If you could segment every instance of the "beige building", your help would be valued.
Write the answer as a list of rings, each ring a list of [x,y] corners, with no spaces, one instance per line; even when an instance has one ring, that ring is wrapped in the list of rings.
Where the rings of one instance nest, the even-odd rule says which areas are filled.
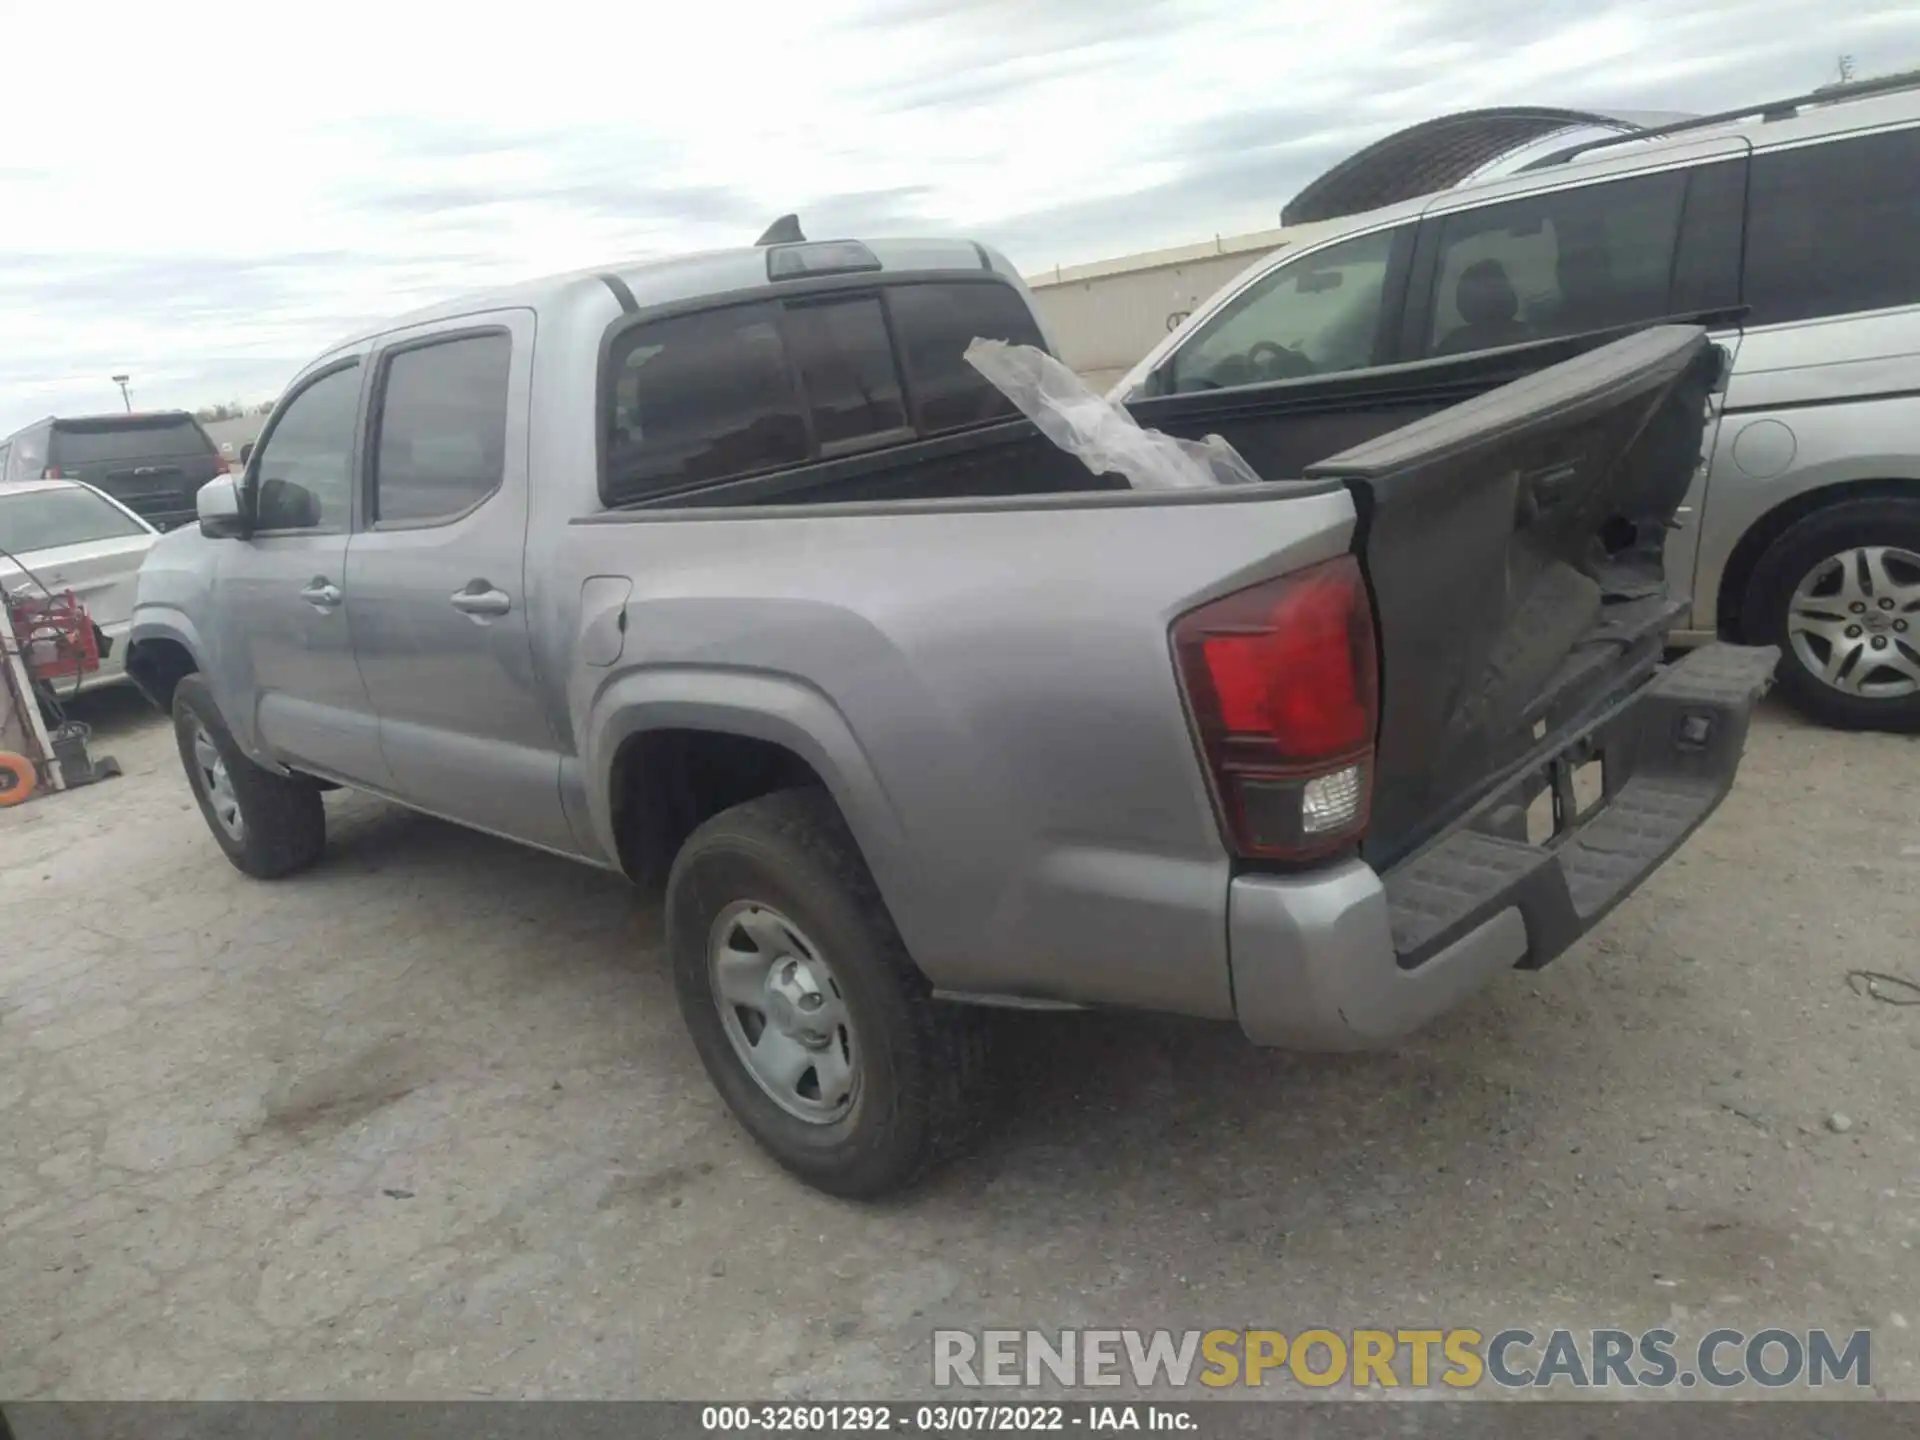
[[[1307,225],[1212,239],[1203,243],[1052,270],[1024,277],[1063,360],[1099,389],[1111,384],[1208,297],[1274,250],[1303,242],[1328,227]]]

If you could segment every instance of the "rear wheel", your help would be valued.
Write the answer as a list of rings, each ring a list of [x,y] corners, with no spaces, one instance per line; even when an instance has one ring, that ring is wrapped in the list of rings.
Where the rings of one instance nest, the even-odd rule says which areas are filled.
[[[1748,589],[1746,610],[1748,638],[1782,648],[1779,681],[1783,693],[1802,712],[1829,725],[1851,729],[1920,730],[1920,500],[1885,498],[1842,503],[1804,518],[1779,537],[1760,558]]]
[[[839,811],[823,791],[809,788],[778,792],[727,810],[696,829],[675,860],[668,883],[667,934],[681,1012],[711,1080],[745,1128],[779,1163],[820,1190],[865,1199],[905,1187],[976,1131],[986,1077],[983,1018],[976,1012],[938,1002],[908,955]]]
[[[173,695],[173,717],[177,744],[190,785],[212,835],[232,864],[257,879],[279,878],[310,866],[325,849],[325,820],[321,796],[311,783],[275,774],[253,763],[239,750],[202,677],[193,673],[179,680]]]

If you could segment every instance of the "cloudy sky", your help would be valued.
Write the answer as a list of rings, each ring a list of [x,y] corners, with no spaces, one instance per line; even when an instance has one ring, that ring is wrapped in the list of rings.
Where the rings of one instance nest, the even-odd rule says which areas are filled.
[[[1276,225],[1278,210],[1303,183],[1362,144],[1411,121],[1462,108],[1516,102],[1703,111],[1821,84],[1845,53],[1866,73],[1920,63],[1920,9],[1872,0],[1858,8],[1799,0],[1355,0],[1323,5],[1231,0],[563,0],[500,7],[352,0],[291,8],[211,0],[57,6],[50,0],[0,0],[8,61],[0,119],[0,436],[33,417],[117,406],[109,375],[126,370],[143,408],[268,398],[313,353],[364,322],[479,285],[627,257],[751,241],[777,213],[797,208],[809,233],[963,232],[999,244],[1027,271]]]

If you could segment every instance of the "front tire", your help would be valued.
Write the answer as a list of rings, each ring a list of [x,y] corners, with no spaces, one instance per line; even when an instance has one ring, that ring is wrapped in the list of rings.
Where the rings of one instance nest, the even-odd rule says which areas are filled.
[[[253,763],[240,751],[200,674],[184,676],[174,690],[172,711],[177,744],[189,783],[211,833],[233,866],[258,879],[280,878],[311,866],[321,855],[325,842],[324,810],[320,794],[310,783],[274,774]]]
[[[727,810],[702,824],[681,848],[668,878],[666,928],[680,1008],[701,1060],[722,1097],[755,1140],[781,1165],[818,1189],[847,1198],[871,1198],[905,1188],[976,1133],[987,1081],[984,1020],[977,1012],[936,1001],[896,931],[849,830],[826,792],[806,787],[778,792]]]
[[[1837,728],[1920,732],[1920,500],[1889,497],[1840,503],[1801,519],[1771,544],[1757,564],[1747,591],[1743,628],[1751,641],[1779,646],[1783,654],[1778,673],[1781,691],[1802,714]]]

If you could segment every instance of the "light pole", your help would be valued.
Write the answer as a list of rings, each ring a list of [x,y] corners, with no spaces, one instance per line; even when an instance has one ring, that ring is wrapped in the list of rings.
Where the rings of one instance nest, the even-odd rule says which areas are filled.
[[[119,386],[121,391],[125,410],[130,413],[131,409],[129,388],[130,374],[116,374],[110,378]]]

